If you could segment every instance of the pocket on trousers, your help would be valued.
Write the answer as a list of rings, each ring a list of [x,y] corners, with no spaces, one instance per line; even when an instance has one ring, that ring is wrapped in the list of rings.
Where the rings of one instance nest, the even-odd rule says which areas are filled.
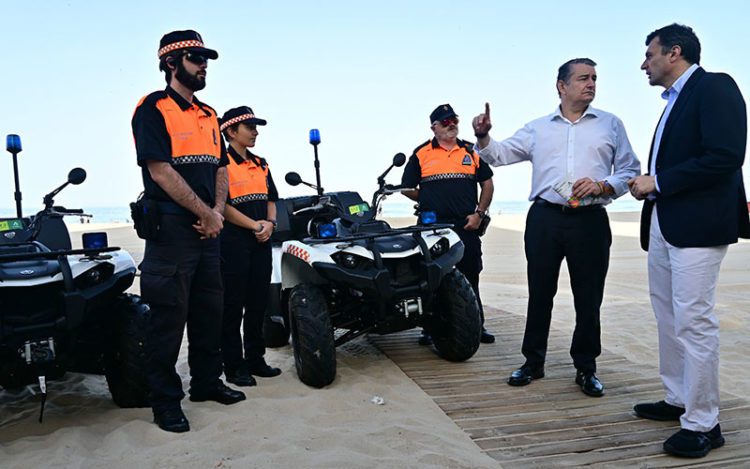
[[[177,304],[177,283],[176,279],[177,269],[177,264],[160,261],[150,261],[144,260],[140,266],[141,272],[141,295],[144,301],[151,305],[160,305],[173,306]]]

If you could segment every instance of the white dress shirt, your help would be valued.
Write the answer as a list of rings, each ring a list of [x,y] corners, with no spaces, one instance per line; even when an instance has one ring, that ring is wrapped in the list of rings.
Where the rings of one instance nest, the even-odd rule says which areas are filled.
[[[532,162],[532,185],[529,200],[540,198],[552,203],[564,205],[568,202],[552,188],[565,180],[573,183],[581,178],[588,177],[595,181],[606,181],[614,190],[614,199],[628,192],[627,180],[640,174],[640,163],[633,151],[622,121],[613,114],[589,106],[578,120],[571,122],[562,115],[559,106],[554,113],[529,122],[508,139],[501,141],[491,140],[487,147],[478,150],[479,157],[493,166],[508,165],[528,160]],[[598,197],[593,203],[606,204],[611,203],[610,197]]]

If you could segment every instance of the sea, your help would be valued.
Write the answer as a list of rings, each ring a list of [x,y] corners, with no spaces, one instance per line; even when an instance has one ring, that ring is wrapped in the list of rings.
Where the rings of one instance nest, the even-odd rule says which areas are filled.
[[[66,221],[72,223],[88,220],[92,223],[131,223],[130,210],[128,206],[111,206],[109,207],[88,207],[83,210],[92,217],[84,219],[76,216],[69,216]],[[414,202],[395,200],[386,200],[382,209],[382,217],[409,217],[414,215]],[[492,201],[489,211],[490,215],[509,214],[519,214],[526,213],[530,205],[529,201],[500,201]],[[613,202],[606,208],[611,212],[636,212],[641,210],[641,202],[627,196]],[[0,208],[0,218],[15,218],[16,212],[14,207]],[[33,213],[26,206],[24,212],[25,217]]]

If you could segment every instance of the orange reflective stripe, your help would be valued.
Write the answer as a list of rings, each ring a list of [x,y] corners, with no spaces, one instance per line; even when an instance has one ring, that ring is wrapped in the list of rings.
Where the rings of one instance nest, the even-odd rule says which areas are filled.
[[[255,200],[268,200],[268,179],[269,170],[268,166],[263,168],[249,160],[239,164],[230,156],[228,167],[227,165],[229,184],[229,197],[231,205],[235,205],[245,202]]]
[[[422,178],[438,179],[449,178],[453,176],[460,177],[475,176],[479,167],[479,157],[476,152],[460,145],[448,151],[439,146],[434,148],[430,142],[419,149],[416,154],[420,164]]]
[[[163,115],[171,142],[173,164],[209,163],[218,164],[221,156],[221,148],[218,121],[214,112],[208,108],[202,109],[195,105],[184,111],[179,106],[173,99],[168,97],[158,101],[155,106]]]

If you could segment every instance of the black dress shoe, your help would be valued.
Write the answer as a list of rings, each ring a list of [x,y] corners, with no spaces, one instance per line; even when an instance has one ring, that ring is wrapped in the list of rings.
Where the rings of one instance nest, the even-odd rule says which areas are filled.
[[[512,386],[524,386],[529,384],[533,379],[539,379],[544,377],[544,367],[534,367],[524,364],[523,366],[513,372],[512,373],[508,380],[508,384]]]
[[[255,379],[249,371],[243,367],[233,372],[225,372],[226,381],[237,386],[243,387],[247,387],[256,386],[257,383]]]
[[[604,386],[596,376],[594,372],[584,372],[578,371],[575,380],[576,384],[580,385],[583,393],[589,396],[596,397],[601,397],[604,393]]]
[[[635,413],[638,417],[660,421],[675,421],[680,419],[681,415],[685,412],[684,408],[669,404],[664,401],[660,401],[655,403],[644,403],[635,405],[634,408]]]
[[[486,330],[486,329],[482,328],[482,330],[480,338],[480,342],[486,344],[490,344],[495,342],[495,336]]]
[[[252,362],[248,362],[248,370],[251,375],[260,376],[258,377],[268,378],[277,376],[281,374],[281,370],[278,368],[269,366],[262,357],[260,360]]]
[[[161,411],[154,411],[154,421],[162,430],[170,432],[179,433],[190,431],[189,423],[180,407]]]
[[[421,335],[418,340],[418,344],[420,345],[429,346],[427,345],[432,345],[432,339],[431,337],[427,332],[423,330],[421,333]]]
[[[245,394],[239,391],[234,390],[221,383],[214,389],[209,391],[193,392],[191,389],[190,396],[190,400],[194,402],[214,401],[222,404],[229,405],[245,400],[246,398]]]
[[[725,440],[721,433],[720,425],[718,423],[714,428],[707,432],[701,432],[682,429],[667,439],[663,445],[664,450],[671,455],[693,458],[699,458],[707,455],[711,449],[715,449],[724,445]]]

